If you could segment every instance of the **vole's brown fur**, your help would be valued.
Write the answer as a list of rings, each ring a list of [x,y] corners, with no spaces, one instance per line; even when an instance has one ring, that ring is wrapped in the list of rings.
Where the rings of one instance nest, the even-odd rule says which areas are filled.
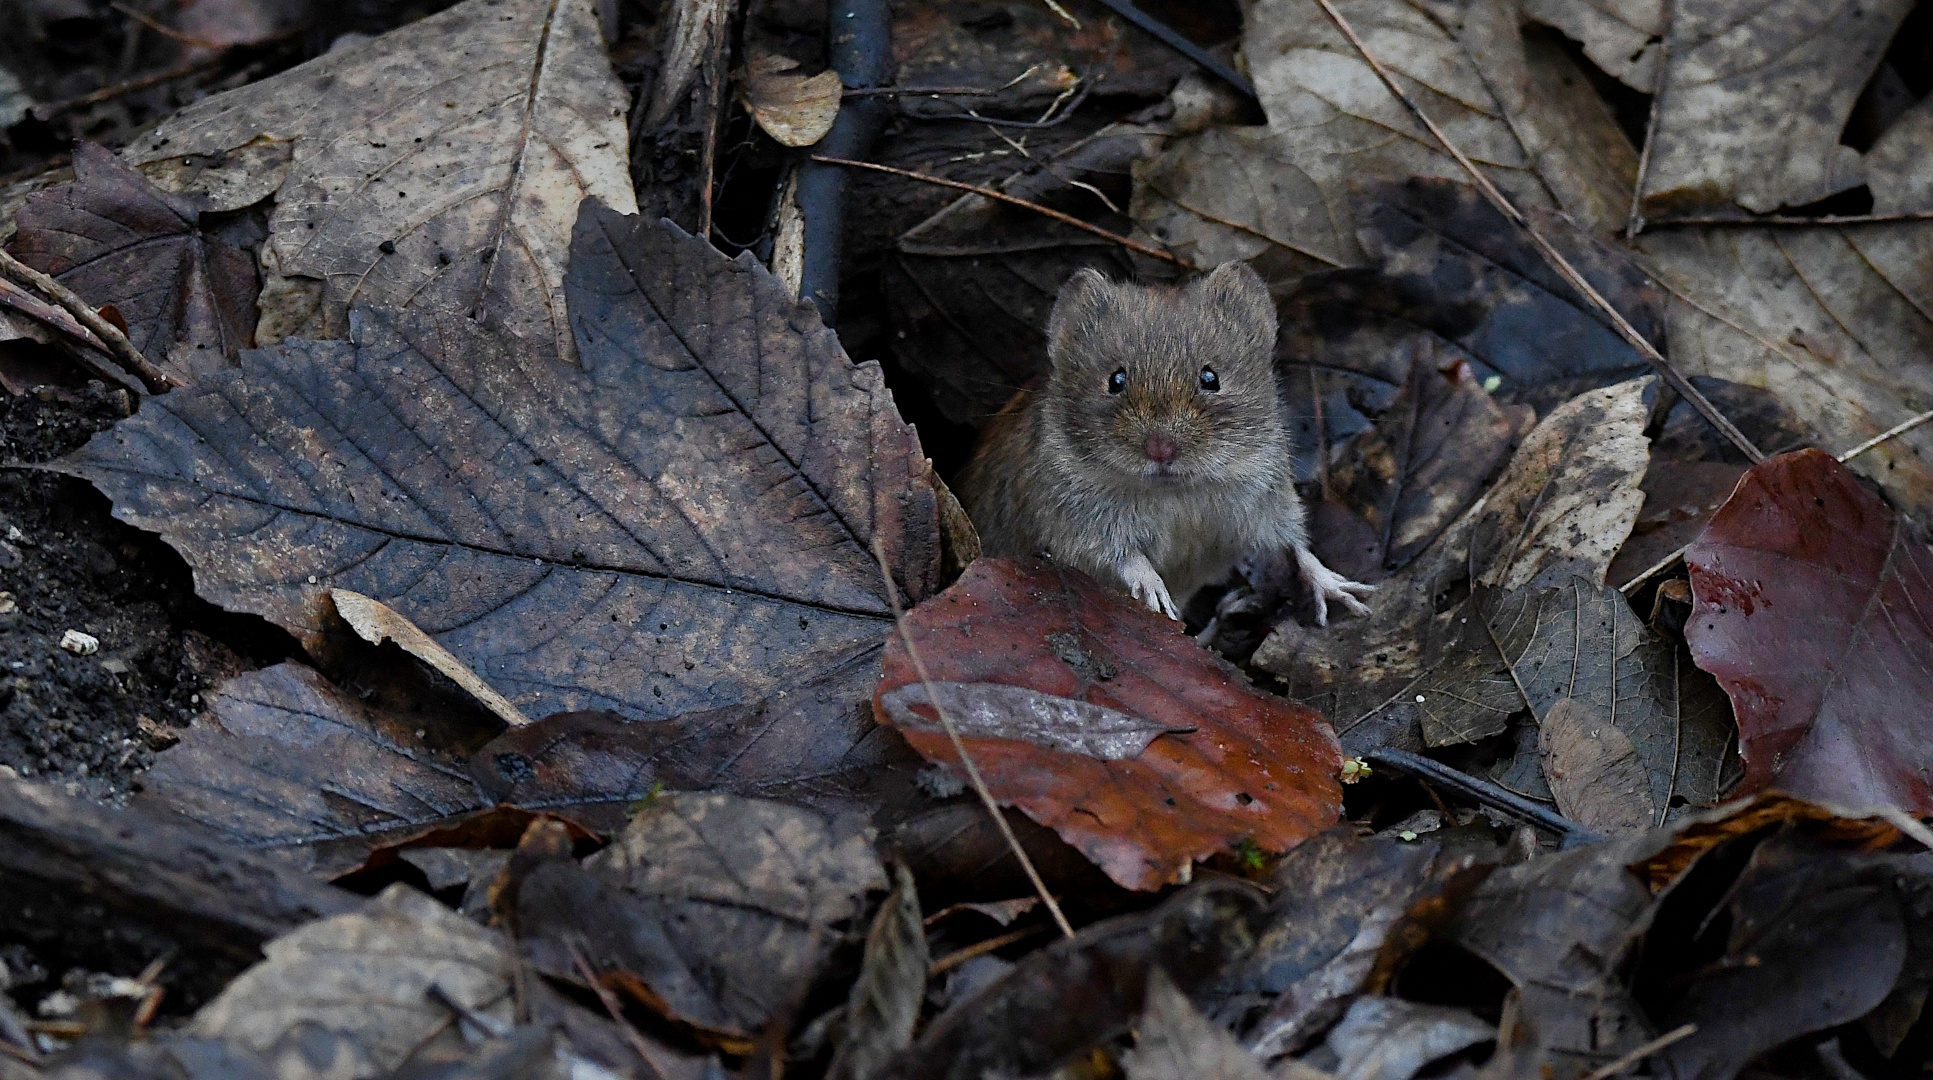
[[[1293,487],[1291,450],[1279,408],[1273,359],[1276,319],[1265,285],[1247,265],[1232,262],[1182,287],[1110,282],[1093,270],[1080,271],[1061,289],[1047,331],[1052,370],[1039,390],[1018,393],[988,426],[958,485],[987,555],[1045,555],[1124,590],[1172,617],[1199,587],[1222,578],[1239,558],[1256,551],[1293,549],[1316,591],[1321,618],[1330,599],[1365,613],[1355,594],[1369,590],[1326,569],[1308,549],[1303,507]]]

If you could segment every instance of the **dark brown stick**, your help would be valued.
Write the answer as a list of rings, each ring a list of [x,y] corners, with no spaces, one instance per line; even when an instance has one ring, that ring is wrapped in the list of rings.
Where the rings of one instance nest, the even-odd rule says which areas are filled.
[[[1375,57],[1330,0],[1316,0],[1320,7],[1386,86],[1473,179],[1480,192],[1510,221],[1522,228],[1548,263],[1575,289],[1610,318],[1616,331],[1653,366],[1663,380],[1693,405],[1696,410],[1755,464],[1766,456],[1673,367],[1667,360],[1532,224],[1399,85],[1385,66]]]
[[[125,367],[143,381],[151,392],[158,393],[183,384],[154,365],[136,349],[123,332],[102,316],[82,298],[53,278],[22,263],[0,248],[0,271],[20,284],[34,287],[65,310],[106,344],[111,354]]]
[[[1196,269],[1191,263],[1177,256],[1109,231],[1059,211],[989,188],[889,166],[812,154],[811,160],[823,163],[871,170],[972,193],[987,198],[1024,208],[1106,239],[1134,251],[1175,264],[1185,269]]]

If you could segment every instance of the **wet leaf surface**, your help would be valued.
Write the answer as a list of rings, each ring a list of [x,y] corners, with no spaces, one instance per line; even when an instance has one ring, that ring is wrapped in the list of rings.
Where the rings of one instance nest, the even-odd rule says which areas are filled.
[[[1083,701],[1159,725],[1164,730],[1135,753],[1109,760],[1039,742],[1040,718],[1033,710],[1003,712],[1004,730],[991,724],[963,741],[996,798],[1057,832],[1126,888],[1150,889],[1179,877],[1193,861],[1246,839],[1266,850],[1286,850],[1334,821],[1340,801],[1339,761],[1329,726],[1317,714],[1251,689],[1235,669],[1193,643],[1175,624],[1076,573],[1011,560],[981,559],[951,589],[908,614],[908,629],[929,673],[939,683],[1002,683],[1073,701],[1057,712],[1071,719]],[[918,681],[904,644],[891,640],[875,713],[883,723],[893,722],[884,699]],[[908,743],[929,759],[959,769],[952,744],[932,716],[915,727],[899,726]],[[923,718],[930,704],[908,702]]]
[[[235,363],[239,351],[255,343],[257,276],[253,248],[262,238],[252,221],[205,213],[200,200],[163,191],[99,145],[84,142],[75,151],[75,182],[30,196],[15,217],[19,229],[7,246],[19,260],[58,279],[94,305],[113,304],[125,317],[130,342],[155,362],[165,361],[177,372],[194,380]]]
[[[1933,796],[1923,766],[1933,755],[1916,711],[1933,687],[1933,554],[1906,523],[1862,487],[1851,472],[1820,451],[1806,450],[1774,458],[1754,468],[1687,554],[1695,602],[1685,633],[1697,662],[1725,687],[1737,713],[1747,792],[1773,784],[1792,795],[1850,807],[1895,805],[1921,812],[1933,811]]]
[[[938,560],[934,499],[911,430],[898,419],[874,366],[852,366],[829,335],[760,268],[728,261],[674,229],[594,208],[584,218],[571,278],[584,367],[580,370],[509,348],[464,318],[412,312],[395,321],[360,315],[354,343],[294,341],[248,354],[242,368],[162,399],[61,465],[110,492],[123,518],[162,532],[198,567],[201,593],[233,609],[256,612],[314,642],[325,590],[346,587],[400,611],[528,715],[591,707],[651,718],[750,701],[839,667],[874,648],[890,617],[869,543],[883,541],[900,587],[917,599],[933,588]]]
[[[625,95],[605,56],[595,5],[588,0],[472,0],[406,27],[182,110],[128,149],[127,160],[134,166],[187,155],[220,155],[262,141],[291,144],[292,157],[256,182],[275,197],[263,262],[268,274],[260,336],[266,344],[291,334],[342,339],[350,335],[349,309],[361,303],[389,311],[434,310],[483,319],[541,357],[569,360],[576,356],[564,293],[565,269],[580,201],[591,197],[622,211],[635,210],[626,164]]]

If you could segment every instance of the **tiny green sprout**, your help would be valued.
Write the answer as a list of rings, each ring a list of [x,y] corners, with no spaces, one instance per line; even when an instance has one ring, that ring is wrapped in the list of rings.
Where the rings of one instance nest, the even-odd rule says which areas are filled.
[[[1233,847],[1233,853],[1238,863],[1245,872],[1259,872],[1265,867],[1266,855],[1252,838],[1244,837]]]
[[[663,781],[657,781],[652,784],[643,797],[629,805],[626,812],[627,819],[636,816],[654,804],[657,799],[664,789]]]
[[[1485,379],[1482,384],[1483,389],[1487,392],[1494,393],[1501,384],[1502,380],[1501,376],[1493,374]]]
[[[1360,757],[1346,758],[1342,764],[1340,780],[1346,784],[1353,784],[1365,777],[1372,775],[1372,770],[1368,763]]]
[[[1407,842],[1414,841],[1418,838],[1418,834],[1414,830],[1405,829],[1398,834],[1400,839]]]

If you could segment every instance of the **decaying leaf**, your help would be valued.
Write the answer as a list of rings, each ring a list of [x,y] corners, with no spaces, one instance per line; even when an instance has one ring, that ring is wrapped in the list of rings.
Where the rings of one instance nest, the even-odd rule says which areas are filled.
[[[843,90],[838,72],[826,71],[809,77],[791,73],[800,65],[795,59],[765,53],[754,53],[747,61],[740,87],[741,99],[761,128],[777,142],[787,147],[802,147],[816,143],[829,131],[837,115]]]
[[[1719,678],[1736,710],[1748,792],[1774,783],[1791,795],[1854,808],[1887,805],[1933,813],[1933,793],[1925,769],[1933,753],[1920,705],[1933,697],[1933,551],[1844,467],[1822,452],[1806,450],[1769,459],[1752,470],[1687,554],[1695,603],[1684,633],[1700,666]]]
[[[1292,621],[1281,623],[1257,650],[1252,663],[1287,679],[1292,696],[1334,717],[1344,748],[1353,753],[1386,745],[1419,747],[1426,738],[1438,744],[1466,741],[1501,732],[1509,715],[1527,707],[1486,618],[1497,606],[1438,602],[1440,597],[1462,587],[1512,594],[1555,587],[1579,575],[1601,588],[1606,567],[1622,541],[1643,499],[1638,486],[1646,465],[1645,398],[1650,380],[1636,380],[1585,394],[1556,409],[1528,435],[1491,491],[1452,525],[1423,557],[1378,587],[1368,619],[1346,621],[1319,634]]]
[[[1540,720],[1544,772],[1560,813],[1593,830],[1642,829],[1653,824],[1654,809],[1646,763],[1639,758],[1628,735],[1612,722],[1612,715],[1572,698],[1561,698]]]
[[[1933,223],[1917,221],[1839,226],[1672,228],[1648,231],[1638,242],[1656,276],[1675,296],[1667,311],[1672,362],[1686,375],[1707,375],[1769,390],[1823,437],[1826,450],[1844,451],[1933,406],[1933,269],[1925,261]],[[1923,520],[1933,518],[1933,428],[1923,426],[1882,443],[1853,462],[1853,468],[1878,484],[1900,506]]]
[[[310,849],[330,841],[350,841],[356,850],[326,857],[311,855],[325,869],[342,869],[357,863],[374,842],[482,807],[476,787],[460,765],[422,746],[396,719],[373,712],[356,697],[333,686],[308,667],[288,662],[231,679],[206,696],[207,711],[147,774],[145,800],[157,802],[251,848]]]
[[[1027,956],[1005,975],[931,1021],[911,1048],[892,1059],[881,1080],[979,1080],[986,1075],[1039,1076],[1129,1026],[1146,1009],[1151,972],[1162,971],[1182,994],[1192,994],[1249,947],[1262,900],[1254,888],[1235,881],[1204,882],[1175,894],[1154,910],[1103,920]]]
[[[263,255],[268,281],[259,336],[265,345],[285,335],[346,338],[351,307],[360,303],[389,311],[432,310],[485,320],[542,357],[570,359],[577,355],[565,312],[564,275],[579,203],[589,197],[625,213],[636,208],[627,169],[626,92],[609,68],[594,3],[589,0],[471,0],[373,40],[329,53],[293,70],[201,101],[167,119],[126,151],[135,166],[188,155],[220,155],[261,141],[292,144],[292,155],[278,184]]]
[[[741,1053],[776,1010],[799,992],[864,908],[867,893],[886,890],[887,882],[863,819],[721,794],[666,794],[645,802],[623,834],[579,868],[568,860],[538,868],[522,883],[518,896],[518,927],[551,971],[572,974],[569,945],[588,937],[588,953],[616,974],[616,982],[668,1016],[725,1039]]]
[[[1161,157],[1138,171],[1133,215],[1145,229],[1200,266],[1253,256],[1272,245],[1299,256],[1300,271],[1366,264],[1349,187],[1355,179],[1463,178],[1462,169],[1389,91],[1312,0],[1255,0],[1245,5],[1243,52],[1270,123],[1266,128],[1219,128],[1173,143]],[[1339,0],[1337,7],[1363,37],[1369,48],[1422,102],[1434,121],[1523,208],[1571,210],[1597,232],[1622,219],[1636,159],[1606,109],[1587,115],[1562,115],[1553,105],[1574,95],[1539,92],[1539,86],[1577,73],[1560,49],[1527,54],[1513,9],[1493,0],[1460,5],[1448,19],[1439,19],[1433,6],[1411,0]],[[1620,148],[1617,160],[1604,160],[1605,147]]]
[[[1265,1080],[1269,1075],[1259,1060],[1219,1026],[1205,1018],[1159,967],[1149,973],[1144,1008],[1137,1026],[1136,1045],[1122,1056],[1121,1066],[1127,1080]]]
[[[1570,0],[1519,0],[1526,16],[1561,30],[1568,37],[1580,43],[1585,54],[1603,70],[1639,92],[1652,93],[1657,88],[1657,66],[1665,20],[1666,0],[1602,0],[1592,3],[1577,3]]]
[[[587,207],[570,281],[584,367],[572,368],[520,349],[462,317],[422,311],[358,317],[354,342],[293,342],[248,354],[242,368],[165,397],[60,464],[110,493],[122,518],[163,533],[194,564],[202,594],[231,609],[257,612],[311,641],[320,631],[323,593],[346,587],[400,611],[528,715],[595,706],[651,718],[751,701],[838,668],[876,648],[891,616],[870,542],[883,542],[900,589],[917,599],[932,590],[938,571],[935,499],[913,431],[898,419],[875,365],[851,365],[829,332],[750,259],[732,262],[674,228]]]
[[[1357,999],[1329,1035],[1328,1042],[1339,1058],[1335,1073],[1339,1080],[1409,1080],[1435,1061],[1497,1038],[1496,1029],[1465,1010],[1420,1004],[1393,997],[1374,996]]]
[[[394,1069],[427,1044],[461,1042],[448,1006],[431,994],[432,989],[454,1002],[509,1026],[515,1017],[511,990],[513,956],[502,936],[399,884],[358,911],[311,923],[265,945],[266,960],[238,977],[196,1016],[188,1029],[192,1035],[226,1040],[258,1053],[266,1052],[295,1027],[308,1022],[347,1036],[382,1074]]]
[[[826,1074],[834,1080],[871,1080],[893,1055],[910,1045],[924,1001],[929,965],[929,953],[915,880],[903,863],[894,865],[894,889],[877,913],[866,941],[860,973],[849,992],[836,1055]]]
[[[1665,33],[1663,66],[1640,211],[1654,217],[1743,210],[1759,214],[1812,203],[1865,182],[1860,153],[1838,142],[1858,96],[1877,67],[1892,36],[1912,6],[1910,0],[1865,0],[1823,5],[1804,0],[1781,0],[1742,6],[1732,0],[1674,0]]]
[[[194,379],[233,364],[240,350],[254,344],[257,278],[254,256],[235,242],[259,239],[259,228],[242,219],[225,228],[202,209],[201,200],[160,190],[99,145],[83,142],[75,149],[75,182],[29,196],[17,214],[18,230],[8,247],[22,262],[53,276],[94,305],[113,304],[125,317],[130,342],[154,361],[165,361],[178,373]]]
[[[1319,715],[1251,689],[1236,669],[1193,643],[1176,624],[1075,572],[985,557],[972,565],[954,587],[908,614],[907,630],[936,683],[1003,683],[1070,701],[1048,710],[1037,700],[988,699],[987,718],[963,739],[994,797],[1050,827],[1124,887],[1149,890],[1184,875],[1193,861],[1247,839],[1266,850],[1284,851],[1334,822],[1340,804],[1339,757],[1331,730]],[[927,759],[961,767],[924,694],[904,701],[923,720],[895,726]],[[887,698],[920,682],[903,642],[890,639],[874,713],[882,723],[895,723]],[[1129,725],[1110,746],[1053,732],[1084,724],[1083,702],[1158,726],[1158,732]]]

